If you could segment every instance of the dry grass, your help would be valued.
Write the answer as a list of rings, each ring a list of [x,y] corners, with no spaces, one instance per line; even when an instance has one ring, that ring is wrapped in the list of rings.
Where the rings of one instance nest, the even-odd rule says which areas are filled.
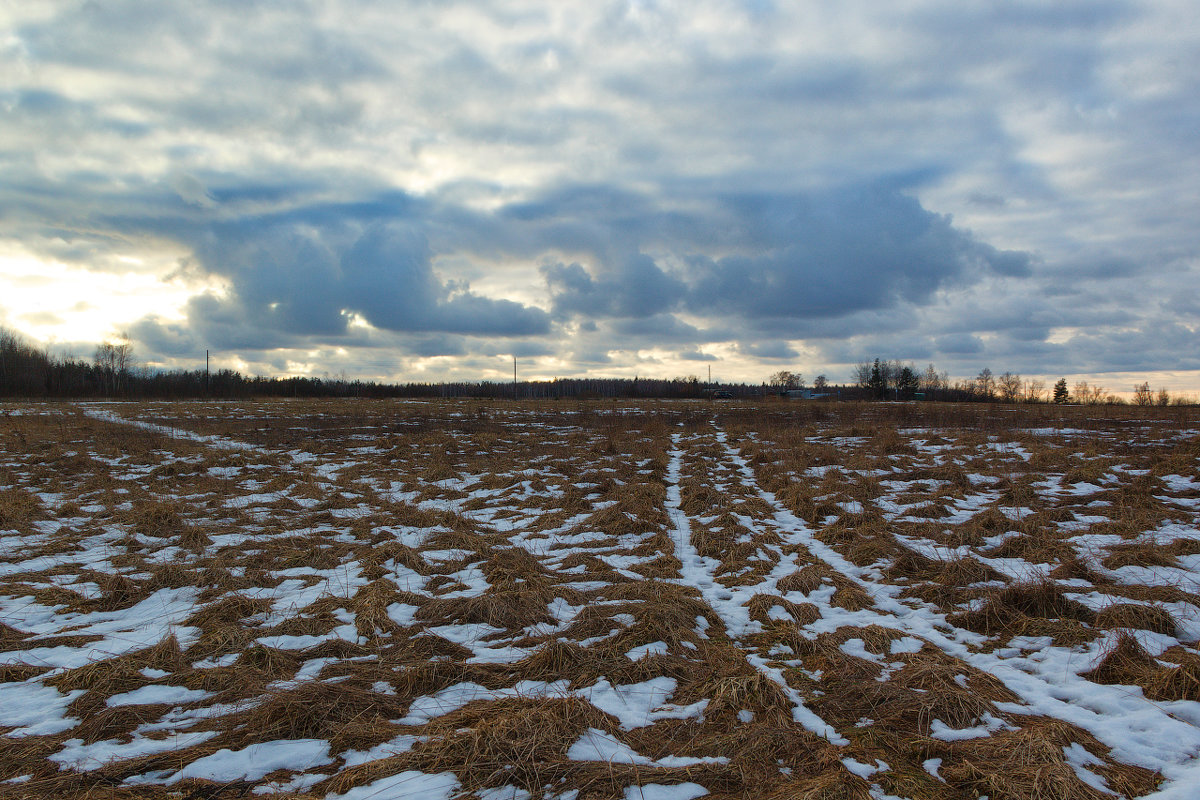
[[[624,797],[628,787],[696,781],[716,796],[865,800],[876,781],[884,792],[919,800],[967,797],[1092,798],[1063,759],[1062,746],[1077,741],[1106,762],[1094,770],[1131,798],[1154,789],[1155,775],[1113,762],[1099,743],[1054,721],[1000,714],[996,704],[1016,700],[995,679],[928,645],[918,653],[891,653],[902,624],[830,627],[836,611],[872,609],[872,582],[901,584],[900,602],[928,601],[995,644],[1019,633],[1050,636],[1064,646],[1118,630],[1088,679],[1139,686],[1150,700],[1200,700],[1200,657],[1181,645],[1151,659],[1128,630],[1177,636],[1174,603],[1200,603],[1184,586],[1119,584],[1096,566],[1179,568],[1200,546],[1191,539],[1154,546],[1146,534],[1164,520],[1195,521],[1165,475],[1196,475],[1197,439],[1163,442],[1191,421],[1164,417],[1156,427],[1089,418],[1072,410],[865,404],[451,403],[299,401],[288,404],[154,404],[119,407],[119,413],[266,448],[229,452],[175,437],[63,414],[0,422],[0,529],[31,537],[30,549],[7,553],[0,595],[45,608],[37,637],[14,621],[0,622],[0,650],[24,661],[0,667],[0,682],[37,682],[77,695],[68,710],[79,722],[54,737],[19,737],[4,729],[0,779],[30,774],[27,784],[0,784],[0,797],[241,797],[291,779],[287,769],[260,780],[122,788],[122,780],[158,770],[165,776],[216,750],[289,739],[326,739],[334,753],[370,749],[404,733],[422,737],[411,750],[347,769],[339,761],[321,768],[312,798],[411,769],[456,774],[464,797],[507,785],[538,797],[575,788],[581,800]],[[676,682],[671,704],[707,702],[701,715],[629,729],[578,697],[482,699],[418,726],[399,726],[413,701],[470,681],[494,691],[558,681],[571,693],[605,681],[619,687],[667,677]],[[83,614],[119,615],[164,589],[199,592],[194,609],[170,621],[179,634],[112,658],[97,650],[81,668],[55,671],[36,663],[41,648],[96,646]],[[69,739],[127,741],[137,729],[207,708],[192,729],[216,733],[204,744],[76,772],[47,759]],[[666,474],[678,433],[683,499],[695,549],[714,562],[715,588],[687,586],[668,509]],[[569,760],[566,751],[593,727],[649,758],[726,756],[729,763],[672,768]],[[107,706],[113,695],[155,685],[201,689],[213,695],[188,705]],[[1017,728],[957,744],[932,739],[933,721],[968,728],[990,713]],[[735,636],[705,597],[741,589],[753,633]],[[1089,532],[1121,535],[1123,543],[1085,558],[1070,543],[1082,515],[1108,517]],[[794,721],[791,691],[851,741],[845,748],[821,740]],[[1045,565],[1053,579],[1012,585],[983,560],[994,557]],[[810,534],[862,569],[851,580],[803,546]],[[1068,597],[1084,580],[1114,600],[1095,615]],[[892,765],[865,782],[842,766],[846,756]],[[1062,475],[1101,487],[1089,497],[1065,496],[1052,490]],[[443,625],[486,625],[458,643],[428,630]],[[956,511],[984,494],[989,505],[961,525]],[[812,528],[795,530],[776,519],[778,508],[792,510]],[[1083,429],[1088,435],[1031,435],[1025,426]],[[942,784],[921,767],[930,757],[943,758]],[[231,509],[228,500],[260,493],[279,494]],[[756,485],[731,460],[731,448],[748,460]],[[799,567],[773,584],[784,557]],[[648,644],[656,653],[635,660],[625,654]],[[286,455],[297,449],[312,454],[313,464]],[[66,523],[50,536],[38,522]],[[482,663],[493,646],[504,663]],[[1019,461],[1009,444],[1033,453]]]
[[[1094,623],[1097,628],[1106,629],[1116,629],[1131,628],[1145,630],[1175,637],[1177,629],[1175,618],[1166,610],[1158,606],[1127,603],[1116,603],[1097,612]]]
[[[941,771],[944,778],[952,783],[997,800],[1027,800],[1031,798],[1061,798],[1065,800],[1099,800],[1112,796],[1082,782],[1064,756],[1063,748],[1078,742],[1087,744],[1090,737],[1062,722],[1041,718],[1025,718],[1019,730],[998,732],[989,737],[955,744],[950,747],[951,754]],[[1143,790],[1150,790],[1155,782],[1152,773],[1143,777]],[[1128,775],[1133,769],[1125,767]]]
[[[37,497],[24,488],[12,486],[10,482],[6,481],[7,486],[0,490],[0,529],[7,528],[18,530],[26,530],[30,522],[36,519],[44,519],[46,515],[45,510]]]
[[[1030,620],[1072,620],[1088,623],[1095,621],[1095,613],[1077,601],[1067,598],[1064,592],[1054,581],[1045,580],[1011,584],[987,594],[979,608],[952,616],[951,621],[960,626],[986,635],[1011,634],[1032,629]]]

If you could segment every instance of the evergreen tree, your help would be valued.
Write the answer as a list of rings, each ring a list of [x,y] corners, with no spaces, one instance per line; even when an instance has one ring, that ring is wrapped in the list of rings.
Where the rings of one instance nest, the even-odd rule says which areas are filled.
[[[1053,402],[1057,404],[1064,404],[1068,402],[1070,395],[1065,378],[1061,378],[1054,384],[1053,395]]]
[[[882,366],[878,358],[876,358],[871,369],[869,381],[869,387],[876,398],[883,399],[886,395],[887,387],[887,383]]]

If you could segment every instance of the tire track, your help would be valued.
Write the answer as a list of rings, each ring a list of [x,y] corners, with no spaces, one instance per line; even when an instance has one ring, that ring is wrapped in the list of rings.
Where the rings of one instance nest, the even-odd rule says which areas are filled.
[[[785,555],[764,583],[751,587],[728,588],[717,582],[712,561],[701,556],[691,542],[691,523],[686,513],[682,510],[681,479],[683,452],[680,433],[673,433],[667,472],[667,509],[677,538],[678,556],[681,563],[681,583],[699,590],[704,600],[721,619],[732,639],[738,640],[745,637],[750,620],[745,603],[752,595],[767,589],[772,590],[780,579],[795,569],[795,554]],[[807,707],[799,693],[788,684],[781,670],[771,666],[761,656],[743,649],[747,663],[779,686],[793,704],[793,721],[835,745],[850,744],[835,728]]]
[[[746,482],[757,488],[758,495],[774,510],[773,522],[789,544],[799,545],[866,591],[879,611],[864,610],[855,613],[861,619],[918,636],[949,655],[990,674],[1023,699],[1025,705],[998,704],[999,709],[1020,714],[1047,715],[1081,727],[1109,747],[1119,761],[1161,771],[1168,781],[1152,798],[1189,798],[1200,781],[1200,728],[1177,715],[1191,712],[1185,703],[1155,703],[1123,686],[1097,684],[1078,676],[1081,666],[1088,667],[1098,659],[1100,646],[1094,644],[1082,659],[1077,651],[1053,647],[1044,648],[1042,660],[1024,658],[1008,660],[993,653],[975,652],[970,647],[983,643],[986,637],[953,626],[945,616],[919,600],[899,598],[900,588],[875,579],[869,570],[854,565],[816,537],[810,527],[779,502],[773,493],[761,488],[753,468],[736,448],[729,444],[725,431],[718,431],[717,439]]]

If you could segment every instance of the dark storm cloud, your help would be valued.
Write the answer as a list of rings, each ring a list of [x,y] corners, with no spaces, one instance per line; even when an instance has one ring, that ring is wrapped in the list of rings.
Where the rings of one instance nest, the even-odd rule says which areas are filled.
[[[628,215],[629,209],[645,205],[643,200],[615,203],[611,194],[599,193],[590,204],[576,194],[561,208],[545,204],[512,212],[514,219],[535,219],[556,244],[596,250],[597,265],[590,270],[576,263],[543,267],[557,313],[638,318],[682,308],[698,314],[726,314],[749,318],[780,317],[803,319],[842,317],[858,311],[887,308],[903,302],[923,304],[940,288],[986,275],[1028,276],[1031,259],[1028,254],[1000,251],[955,228],[947,217],[932,213],[894,186],[879,185],[803,195],[750,194],[713,198],[705,212]],[[669,274],[647,255],[609,257],[614,241],[676,256],[682,266]],[[706,255],[714,231],[733,254],[715,258]],[[581,208],[591,216],[587,226],[579,218]],[[572,226],[581,233],[571,242]]]
[[[544,312],[508,300],[487,298],[449,286],[434,275],[429,244],[420,226],[408,221],[384,221],[378,218],[383,205],[369,202],[338,208],[339,216],[331,217],[330,209],[308,209],[274,219],[221,227],[201,239],[195,255],[206,271],[228,279],[232,287],[227,298],[210,297],[189,307],[189,316],[201,325],[242,323],[236,327],[308,336],[337,336],[345,333],[353,315],[358,315],[377,328],[394,331],[523,336],[547,333],[549,320]]]
[[[559,264],[543,267],[543,273],[552,294],[555,312],[562,314],[580,314],[585,316],[648,317],[670,310],[686,292],[685,285],[677,278],[668,275],[647,255],[636,253],[622,258],[599,278],[593,278],[590,273],[577,263],[566,265]]]
[[[221,347],[276,347],[311,337],[345,337],[356,316],[382,330],[485,336],[536,336],[550,333],[551,316],[536,307],[483,295],[435,273],[435,261],[444,256],[540,260],[555,252],[575,254],[581,261],[544,263],[540,268],[554,315],[563,320],[625,319],[618,334],[696,343],[713,340],[712,334],[677,320],[676,311],[714,320],[741,319],[773,340],[760,353],[781,352],[775,341],[796,337],[817,319],[828,334],[828,320],[927,302],[941,289],[994,276],[1021,277],[1029,273],[1029,255],[999,251],[954,227],[948,217],[930,212],[892,183],[810,193],[691,196],[685,209],[626,190],[593,185],[559,188],[533,199],[483,212],[454,203],[385,190],[348,202],[301,202],[327,193],[304,182],[240,187],[217,175],[204,182],[176,178],[164,186],[149,186],[144,198],[126,198],[129,213],[92,216],[114,235],[170,237],[192,251],[190,270],[227,281],[226,293],[197,296],[188,306],[188,318],[199,333]],[[768,330],[770,319],[791,320],[790,336]],[[729,254],[714,257],[718,245]]]
[[[670,314],[657,314],[655,315],[613,320],[608,327],[614,334],[632,339],[657,343],[692,343],[708,341],[720,341],[728,338],[728,330],[702,330],[681,320]]]
[[[952,334],[939,337],[935,340],[936,349],[940,352],[950,356],[975,355],[984,351],[984,344],[980,338],[972,334]]]
[[[891,189],[869,189],[811,198],[772,199],[766,208],[760,198],[739,198],[737,216],[748,223],[762,225],[760,253],[730,256],[700,264],[689,300],[690,307],[740,313],[747,316],[838,317],[857,311],[889,307],[903,301],[924,304],[942,286],[986,272],[1027,274],[1029,258],[1027,254],[999,252],[953,227],[947,218],[925,211],[918,202]]]
[[[153,357],[189,357],[204,349],[204,345],[197,340],[196,333],[189,325],[164,320],[152,315],[143,318],[130,327],[128,333],[133,340],[139,342]]]

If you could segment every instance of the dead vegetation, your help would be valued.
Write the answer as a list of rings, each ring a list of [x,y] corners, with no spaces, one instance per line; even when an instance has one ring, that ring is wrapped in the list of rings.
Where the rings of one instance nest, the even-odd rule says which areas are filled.
[[[1157,787],[1159,775],[1115,761],[1105,744],[1061,721],[1000,711],[1022,700],[996,678],[909,632],[895,605],[970,640],[974,654],[1106,643],[1081,681],[1132,689],[1154,703],[1200,702],[1200,656],[1184,637],[1200,604],[1190,573],[1196,554],[1198,449],[1184,419],[1139,427],[1124,420],[1092,420],[1049,408],[998,416],[987,408],[827,405],[362,403],[323,401],[288,404],[154,404],[114,407],[116,414],[219,439],[213,444],[89,417],[70,409],[4,419],[0,426],[0,683],[16,691],[36,691],[61,729],[38,734],[4,722],[0,781],[0,797],[318,797],[411,771],[454,774],[463,798],[512,787],[539,799],[575,789],[580,800],[623,797],[637,785],[699,783],[714,796],[864,800],[881,792],[914,800],[1108,797],[1081,779],[1065,754],[1073,752],[1117,794],[1138,797]],[[328,761],[284,766],[263,777],[167,781],[188,763],[260,743],[327,742]],[[85,770],[52,760],[76,747],[107,747],[112,760]],[[646,719],[627,725],[626,706],[661,691]],[[848,744],[831,744],[801,723],[814,713]],[[162,751],[146,743],[205,733],[206,740]],[[607,749],[585,760],[571,749],[590,737]],[[939,738],[942,732],[976,730],[979,735]]]

